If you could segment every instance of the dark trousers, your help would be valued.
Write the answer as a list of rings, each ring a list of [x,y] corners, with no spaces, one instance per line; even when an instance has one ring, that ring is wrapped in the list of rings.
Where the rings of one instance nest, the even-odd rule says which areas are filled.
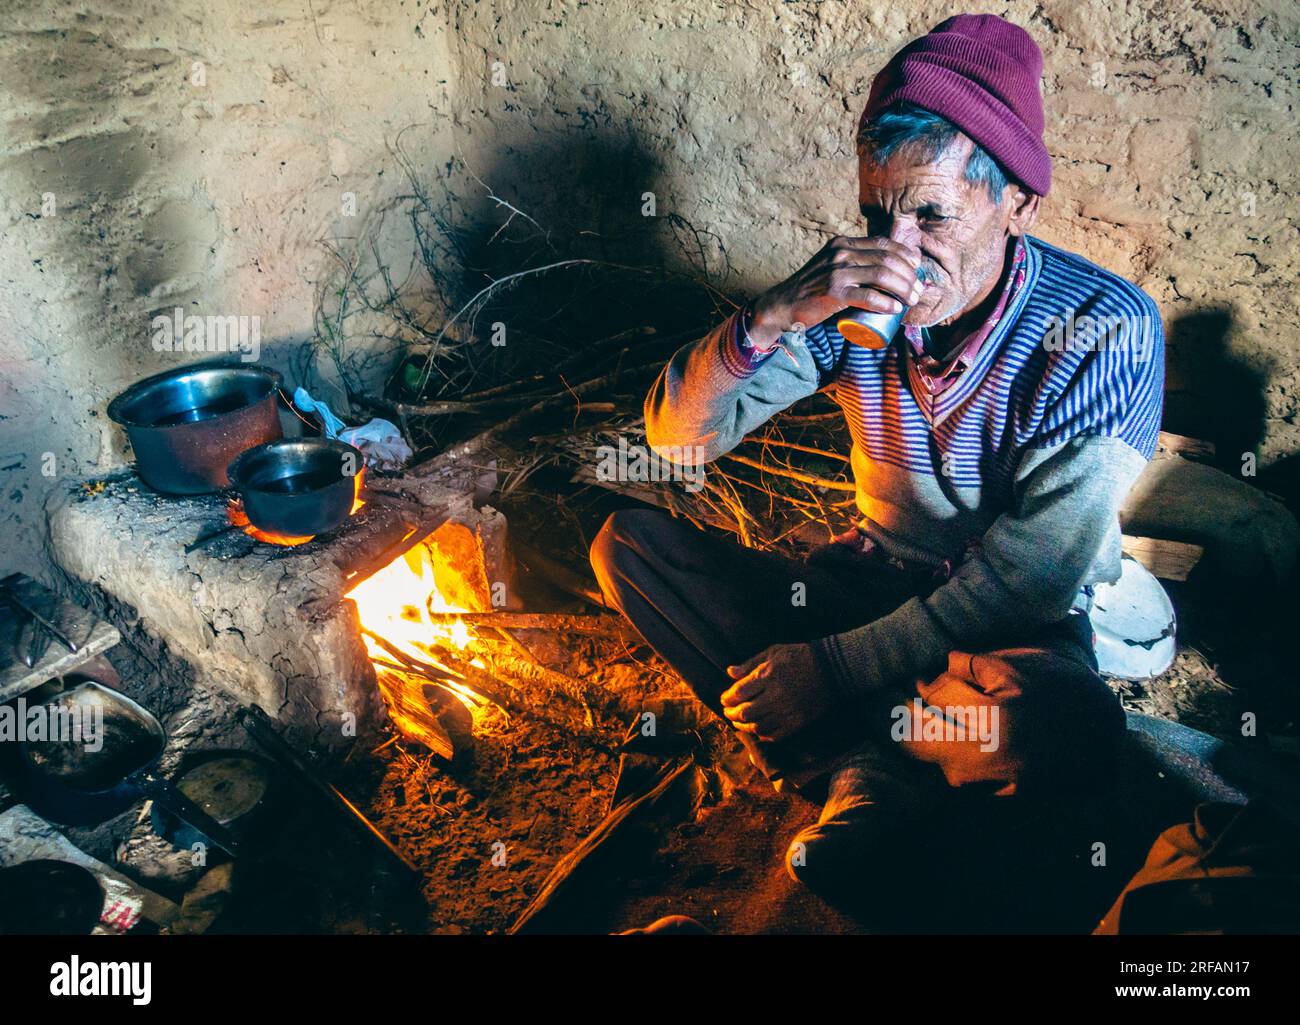
[[[891,612],[913,596],[924,596],[940,583],[928,570],[900,570],[885,560],[841,543],[831,543],[798,560],[742,547],[732,541],[706,533],[660,510],[630,509],[611,514],[592,544],[591,560],[604,594],[632,623],[650,646],[681,676],[704,704],[721,714],[720,695],[732,685],[725,667],[738,664],[773,644],[803,642],[861,626]],[[765,745],[768,775],[780,775],[785,767],[818,759],[883,738],[884,716],[853,714],[854,710],[834,709],[810,733],[779,746]],[[1088,617],[1075,614],[1051,626],[1028,631],[1024,637],[1000,639],[986,649],[1032,645],[1096,671]],[[915,696],[914,681],[899,681],[897,689],[878,695],[881,709]],[[878,736],[863,735],[866,721],[882,724]]]

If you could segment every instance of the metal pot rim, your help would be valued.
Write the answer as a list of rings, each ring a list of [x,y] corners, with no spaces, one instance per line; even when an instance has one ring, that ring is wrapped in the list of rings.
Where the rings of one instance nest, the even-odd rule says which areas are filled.
[[[164,430],[169,428],[159,428],[152,424],[135,421],[125,415],[124,410],[145,392],[162,384],[191,375],[219,370],[238,371],[247,376],[262,378],[266,386],[264,392],[240,408],[248,408],[257,404],[275,393],[281,386],[282,378],[279,372],[271,368],[257,364],[219,360],[195,363],[161,372],[135,382],[114,398],[107,407],[107,415],[113,422],[127,428]]]
[[[274,439],[241,452],[228,466],[227,473],[231,487],[240,492],[252,492],[260,494],[276,494],[247,484],[244,480],[244,474],[250,464],[269,451],[281,448],[308,447],[323,451],[333,451],[341,455],[350,452],[356,456],[359,473],[365,462],[364,454],[356,447],[336,439],[305,437]],[[316,493],[334,486],[336,481],[323,488],[315,489]]]

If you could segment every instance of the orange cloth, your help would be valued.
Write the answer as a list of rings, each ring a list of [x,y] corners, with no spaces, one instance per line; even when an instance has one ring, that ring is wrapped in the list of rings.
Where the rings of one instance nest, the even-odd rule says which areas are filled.
[[[1296,933],[1300,928],[1300,828],[1295,819],[1261,803],[1239,806],[1221,802],[1198,805],[1192,821],[1171,827],[1158,836],[1145,861],[1095,929],[1093,935],[1146,934],[1187,934]]]

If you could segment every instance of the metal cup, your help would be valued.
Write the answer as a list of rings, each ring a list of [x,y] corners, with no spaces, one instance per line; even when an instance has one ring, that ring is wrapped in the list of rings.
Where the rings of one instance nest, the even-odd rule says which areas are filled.
[[[909,308],[905,304],[898,312],[886,314],[851,308],[841,311],[829,320],[846,340],[852,344],[871,349],[880,349],[886,347],[896,335]],[[936,273],[923,264],[916,269],[916,279],[922,283],[936,281]]]
[[[829,318],[841,335],[852,344],[871,349],[880,349],[886,347],[896,335],[907,311],[906,305],[897,313],[879,313],[851,307]]]

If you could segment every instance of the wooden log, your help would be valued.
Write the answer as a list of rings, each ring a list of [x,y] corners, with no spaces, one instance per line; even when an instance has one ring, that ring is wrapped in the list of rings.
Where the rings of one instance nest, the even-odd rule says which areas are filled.
[[[372,412],[394,420],[411,416],[450,416],[484,412],[536,400],[536,395],[511,396],[507,395],[471,401],[451,400],[417,403],[393,401],[357,394],[352,396],[352,401]]]
[[[511,701],[512,710],[535,717],[570,732],[583,730],[586,744],[608,753],[614,749],[600,731],[595,729],[591,720],[590,708],[579,699],[587,713],[585,725],[577,716],[565,713],[560,703],[546,700],[556,688],[555,681],[536,671],[539,668],[522,659],[503,656],[481,649],[474,654],[492,667],[490,671],[472,665],[467,659],[449,652],[440,652],[438,656],[456,673],[463,674],[463,685],[478,693],[484,687],[504,678],[513,690]],[[544,682],[547,694],[530,693],[529,687],[519,685],[525,682]],[[518,673],[507,671],[507,666]],[[522,710],[525,703],[528,711]]]
[[[515,653],[526,660],[536,661],[534,654],[507,629],[497,627],[493,632]],[[483,639],[481,634],[479,640]]]
[[[405,669],[393,670],[377,667],[376,677],[377,683],[387,702],[390,716],[400,733],[422,744],[432,752],[447,761],[453,761],[456,752],[453,740],[425,699],[422,690],[407,687],[402,678],[408,674],[423,678],[424,674]]]
[[[606,692],[593,688],[582,682],[532,660],[502,653],[484,654],[495,672],[525,683],[534,683],[542,685],[552,691],[558,691],[582,705],[587,714],[588,725],[592,725],[591,716],[591,706],[604,707],[609,704],[610,697]]]
[[[1203,546],[1216,569],[1237,578],[1272,585],[1286,580],[1294,567],[1300,547],[1300,527],[1291,511],[1241,477],[1205,464],[1174,456],[1161,456],[1150,461],[1131,488],[1120,511],[1121,530],[1130,535],[1174,539]]]
[[[461,684],[508,713],[518,710],[518,704],[508,693],[503,690],[495,678],[464,660],[445,652],[440,652],[438,657],[455,663],[446,669],[413,657],[381,636],[362,626],[362,633],[371,638],[387,653],[400,663],[417,673],[438,682],[450,680]]]
[[[1199,545],[1141,536],[1123,535],[1122,542],[1123,551],[1139,562],[1157,578],[1174,581],[1185,581],[1192,570],[1204,555],[1204,548]]]
[[[546,912],[554,908],[558,901],[584,881],[583,877],[594,870],[595,855],[609,849],[610,838],[621,834],[620,827],[629,822],[647,818],[660,801],[694,768],[694,757],[686,756],[668,763],[644,793],[615,807],[598,826],[571,851],[562,857],[543,883],[538,893],[507,931],[510,936],[525,932]]]
[[[404,552],[447,520],[450,511],[445,507],[426,507],[405,503],[401,509],[390,506],[376,509],[383,517],[367,528],[367,534],[353,543],[331,552],[332,560],[343,573],[348,583],[365,579],[386,566]]]
[[[475,628],[534,629],[563,633],[603,636],[614,634],[630,634],[632,628],[620,617],[606,614],[590,615],[515,612],[506,610],[480,613],[453,613],[429,611],[430,619],[436,624],[448,624],[458,622]]]

